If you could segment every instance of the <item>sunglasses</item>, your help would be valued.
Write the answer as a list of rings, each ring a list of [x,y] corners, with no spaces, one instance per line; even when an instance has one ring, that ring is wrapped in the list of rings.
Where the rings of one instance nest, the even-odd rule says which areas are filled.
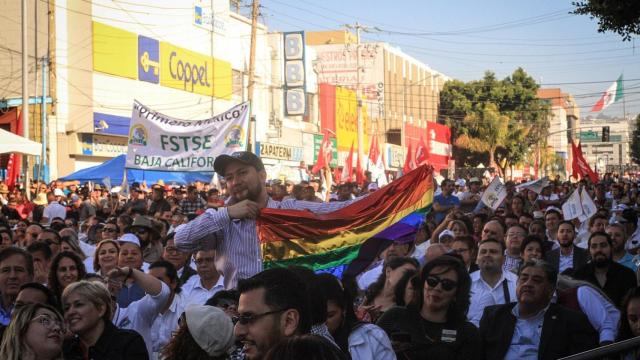
[[[454,289],[458,286],[458,282],[446,279],[442,279],[436,276],[428,276],[426,280],[426,283],[430,286],[428,287],[434,288],[438,286],[438,284],[441,284],[441,288],[446,291],[450,291]]]
[[[234,324],[238,324],[245,325],[250,324],[265,316],[266,316],[278,313],[285,311],[283,308],[282,310],[278,310],[266,312],[261,314],[240,314],[242,315],[232,317],[232,321]]]
[[[147,230],[143,228],[135,228],[133,231],[133,233],[140,234],[146,234],[147,232]]]

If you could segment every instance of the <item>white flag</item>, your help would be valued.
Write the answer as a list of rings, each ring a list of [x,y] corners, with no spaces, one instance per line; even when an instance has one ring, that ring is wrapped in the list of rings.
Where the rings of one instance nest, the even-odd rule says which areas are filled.
[[[571,220],[579,217],[584,214],[583,209],[581,202],[581,197],[578,189],[576,189],[562,206],[562,209],[564,220]]]
[[[102,179],[102,183],[104,184],[108,191],[111,191],[111,181],[110,177],[106,177]]]
[[[542,189],[549,185],[549,181],[548,177],[545,177],[538,180],[535,180],[524,183],[517,186],[516,185],[516,190],[520,191],[522,189],[528,189],[538,194],[542,193]]]
[[[119,191],[119,195],[123,197],[128,199],[130,196],[130,191],[127,179],[127,175],[126,170],[125,168],[123,176],[123,180],[120,192]]]
[[[507,196],[507,192],[505,187],[500,178],[501,177],[496,176],[492,181],[484,192],[481,201],[487,206],[495,210],[499,207]]]
[[[597,207],[596,205],[586,190],[583,189],[581,193],[581,201],[583,212],[587,219],[590,218],[597,213]]]

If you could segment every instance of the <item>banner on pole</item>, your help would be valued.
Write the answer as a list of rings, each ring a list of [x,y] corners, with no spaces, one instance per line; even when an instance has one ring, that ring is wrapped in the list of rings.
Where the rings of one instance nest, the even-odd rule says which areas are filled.
[[[211,118],[203,120],[186,120],[173,118],[157,112],[135,101],[134,105],[129,133],[127,157],[125,167],[136,169],[184,172],[195,171],[214,171],[213,165],[216,155],[227,154],[246,149],[248,123],[249,119],[249,103],[245,102]]]

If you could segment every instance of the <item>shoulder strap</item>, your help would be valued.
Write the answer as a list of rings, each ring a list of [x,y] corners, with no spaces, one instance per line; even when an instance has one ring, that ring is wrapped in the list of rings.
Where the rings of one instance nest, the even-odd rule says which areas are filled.
[[[505,278],[502,283],[503,287],[504,298],[505,300],[505,304],[507,304],[511,303],[510,294],[507,282],[507,279]]]

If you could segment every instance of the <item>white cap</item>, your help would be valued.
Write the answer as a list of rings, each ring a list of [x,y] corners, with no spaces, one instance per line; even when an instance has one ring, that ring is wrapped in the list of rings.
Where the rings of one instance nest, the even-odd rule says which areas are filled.
[[[453,238],[455,238],[455,235],[453,231],[446,229],[439,234],[438,239],[438,240],[442,240],[444,237],[449,236]]]
[[[230,317],[218,308],[206,305],[191,305],[185,311],[187,327],[197,345],[209,355],[216,357],[224,354],[234,345],[234,326]]]
[[[65,195],[63,191],[61,189],[57,188],[55,189],[54,190],[54,195],[57,196],[62,196],[64,197]]]
[[[127,233],[123,235],[117,240],[120,244],[128,243],[132,243],[138,246],[139,247],[141,247],[140,241],[138,237],[136,235],[129,233]]]
[[[378,190],[379,188],[377,184],[378,183],[370,183],[368,186],[368,190],[371,191],[373,190],[374,191]]]
[[[455,183],[456,186],[464,187],[466,184],[466,183],[465,179],[459,178],[461,179],[456,180]]]

